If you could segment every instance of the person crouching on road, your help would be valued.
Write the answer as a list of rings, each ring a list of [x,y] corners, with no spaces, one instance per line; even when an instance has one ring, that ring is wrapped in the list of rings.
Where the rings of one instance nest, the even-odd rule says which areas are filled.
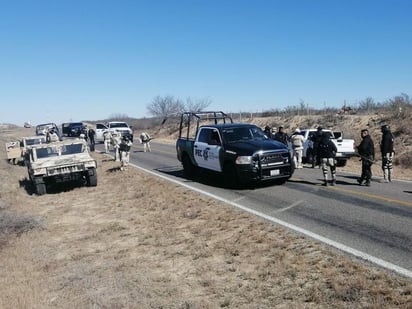
[[[382,158],[382,169],[384,177],[385,178],[381,181],[385,183],[391,182],[392,171],[394,151],[394,138],[392,134],[388,125],[384,125],[381,127],[382,137],[380,147]]]
[[[297,128],[294,133],[291,137],[291,142],[293,151],[294,161],[295,165],[297,169],[303,168],[302,163],[303,145],[304,141],[304,137],[300,134],[301,132],[299,128]]]
[[[144,152],[149,151],[147,152],[151,152],[150,142],[151,138],[149,134],[145,132],[142,132],[140,136],[141,143],[142,143],[144,148]]]
[[[109,131],[105,131],[103,134],[104,144],[105,149],[105,153],[109,153],[111,141],[111,133]]]
[[[372,177],[371,167],[374,161],[375,156],[373,140],[371,138],[367,129],[363,129],[361,132],[362,142],[356,147],[361,158],[362,166],[362,172],[360,178],[356,179],[360,186],[365,181],[365,186],[370,186],[370,182]]]
[[[121,155],[119,149],[121,141],[121,138],[120,133],[116,132],[113,132],[111,135],[111,143],[114,149],[115,156],[114,160],[117,162],[121,160]]]
[[[317,150],[317,153],[319,157],[322,170],[324,179],[324,186],[328,186],[328,171],[330,168],[331,176],[331,184],[332,186],[336,185],[336,171],[335,158],[337,150],[336,146],[331,139],[331,135],[327,132],[320,131],[320,137],[319,142]]]
[[[125,170],[124,169],[127,165],[128,167],[130,155],[130,148],[131,150],[132,143],[128,137],[126,136],[124,136],[121,141],[119,147],[119,148],[121,155],[121,170]]]

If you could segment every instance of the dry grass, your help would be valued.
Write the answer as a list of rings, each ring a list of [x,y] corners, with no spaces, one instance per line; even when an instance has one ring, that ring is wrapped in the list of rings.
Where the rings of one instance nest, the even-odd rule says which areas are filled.
[[[83,187],[41,196],[30,196],[21,184],[26,176],[25,167],[6,164],[4,150],[1,150],[0,173],[2,179],[8,179],[0,184],[0,232],[4,241],[0,251],[0,308],[412,308],[412,282],[358,261],[324,246],[196,193],[130,168],[123,172],[118,171],[116,163],[97,153],[99,186],[95,187]],[[1,134],[1,143],[11,137]]]

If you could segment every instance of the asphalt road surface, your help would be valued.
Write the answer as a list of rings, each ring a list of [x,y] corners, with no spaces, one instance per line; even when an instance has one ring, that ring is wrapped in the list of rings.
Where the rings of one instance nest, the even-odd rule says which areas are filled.
[[[141,144],[135,144],[131,150],[130,163],[179,182],[188,187],[200,190],[242,209],[251,212],[277,224],[283,225],[308,236],[360,257],[409,277],[412,277],[412,182],[395,180],[390,183],[379,183],[380,177],[373,178],[371,187],[359,186],[356,181],[357,175],[337,172],[337,186],[322,187],[323,174],[320,169],[307,167],[295,171],[293,177],[283,185],[265,184],[252,188],[230,190],[225,188],[219,175],[203,171],[192,181],[184,179],[181,163],[177,160],[175,146],[151,141],[152,152],[144,152]],[[96,145],[96,151],[103,150],[103,145]]]

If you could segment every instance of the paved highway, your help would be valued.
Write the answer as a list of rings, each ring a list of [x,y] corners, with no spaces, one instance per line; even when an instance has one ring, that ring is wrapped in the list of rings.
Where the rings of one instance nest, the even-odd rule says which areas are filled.
[[[337,186],[322,187],[322,173],[320,169],[307,168],[296,170],[292,178],[283,185],[275,185],[271,184],[237,190],[229,190],[223,187],[220,176],[203,171],[193,182],[184,178],[181,165],[177,160],[174,145],[163,144],[152,141],[152,153],[144,153],[142,145],[134,145],[131,154],[131,163],[140,167],[182,183],[186,186],[214,196],[232,205],[253,213],[277,224],[281,224],[298,232],[397,272],[412,278],[412,182],[395,180],[390,184],[379,183],[379,177],[374,178],[371,187],[359,186],[356,181],[357,175],[337,172]],[[98,145],[95,150],[103,150],[102,145]]]

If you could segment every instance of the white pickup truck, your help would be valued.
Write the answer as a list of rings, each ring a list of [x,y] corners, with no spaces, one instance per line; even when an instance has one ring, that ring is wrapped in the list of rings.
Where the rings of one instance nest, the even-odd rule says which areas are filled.
[[[342,132],[337,131],[332,132],[331,130],[323,129],[323,132],[329,132],[332,136],[332,140],[335,144],[337,148],[336,158],[337,166],[342,167],[346,165],[347,160],[355,155],[355,141],[352,139],[343,139],[343,135]],[[304,137],[304,146],[302,159],[303,163],[312,163],[313,157],[313,142],[312,140],[318,129],[302,129],[300,134]]]
[[[129,137],[129,138],[133,143],[133,129],[126,122],[118,121],[112,121],[105,124],[99,123],[96,124],[96,131],[95,129],[96,134],[95,138],[96,142],[103,142],[104,138],[103,137],[103,133],[107,131],[114,132],[116,132],[115,131],[120,133],[122,137],[125,136]]]

